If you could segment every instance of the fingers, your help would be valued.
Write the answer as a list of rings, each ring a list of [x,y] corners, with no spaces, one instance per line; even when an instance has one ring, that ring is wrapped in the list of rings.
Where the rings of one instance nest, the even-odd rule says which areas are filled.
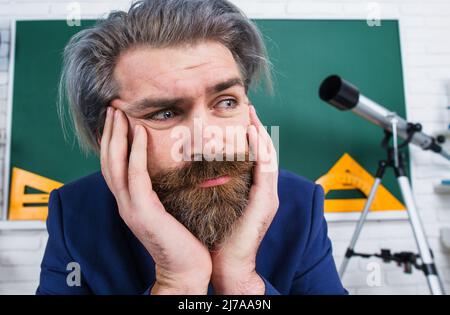
[[[128,137],[127,139],[128,131],[128,122],[124,114],[121,110],[117,109],[114,112],[112,132],[108,150],[108,166],[111,182],[119,199],[124,200],[129,198],[128,189],[127,173],[128,165]]]
[[[105,122],[104,130],[101,142],[101,156],[102,170],[109,187],[115,196],[120,208],[125,209],[131,209],[135,205],[139,208],[146,208],[154,200],[152,192],[152,186],[149,174],[147,168],[147,134],[145,128],[139,125],[136,126],[135,133],[129,158],[128,161],[128,122],[124,113],[120,109],[109,108]]]
[[[106,182],[110,182],[109,173],[107,167],[108,169],[108,152],[109,144],[112,132],[112,124],[113,108],[108,106],[107,111],[101,140],[100,157],[101,163],[102,173],[105,178]]]
[[[130,156],[128,170],[128,187],[133,203],[139,206],[147,208],[149,207],[149,202],[153,198],[149,198],[152,194],[152,185],[147,166],[147,133],[144,127],[140,125],[136,125]]]
[[[113,193],[120,207],[122,205],[126,208],[129,203],[129,196],[126,185],[127,181],[126,171],[127,169],[127,133],[128,127],[126,119],[121,111],[108,106],[101,142],[101,163],[102,173],[110,189]]]
[[[253,154],[255,154],[256,166],[257,173],[276,173],[277,169],[278,169],[277,154],[271,138],[266,129],[262,124],[258,116],[257,115],[253,105],[250,105],[250,119],[251,125],[248,130],[249,136],[249,145]],[[255,174],[257,176],[261,176],[256,174]]]
[[[267,131],[265,127],[264,127],[256,113],[255,107],[252,105],[250,105],[250,123],[256,127],[258,132],[262,134],[260,135],[267,139],[267,137],[270,138],[270,136]]]
[[[248,222],[247,226],[259,226],[259,231],[266,231],[279,205],[277,189],[278,183],[278,167],[276,151],[271,138],[266,129],[265,129],[257,115],[253,105],[250,105],[249,115],[251,124],[248,129],[249,144],[250,150],[256,154],[256,162],[253,177],[253,184],[250,191],[248,207],[244,214],[243,221]],[[248,235],[253,235],[257,238],[260,237],[254,235],[254,231],[250,231]]]
[[[258,133],[256,127],[257,126],[251,125],[248,128],[248,133],[249,153],[249,157],[250,161],[256,161],[258,154]]]

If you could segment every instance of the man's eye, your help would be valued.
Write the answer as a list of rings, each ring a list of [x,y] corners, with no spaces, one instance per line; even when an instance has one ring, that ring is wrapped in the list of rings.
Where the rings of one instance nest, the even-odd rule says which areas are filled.
[[[149,115],[147,118],[147,119],[159,121],[164,121],[169,120],[175,117],[176,113],[172,110],[165,110]]]
[[[231,109],[237,107],[237,101],[233,99],[225,99],[221,101],[215,106],[222,109]]]

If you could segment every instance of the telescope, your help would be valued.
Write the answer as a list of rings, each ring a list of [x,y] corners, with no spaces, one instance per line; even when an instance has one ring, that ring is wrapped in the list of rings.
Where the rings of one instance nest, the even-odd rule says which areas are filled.
[[[438,144],[444,142],[442,137],[435,138],[424,133],[420,123],[411,123],[361,94],[357,88],[337,75],[331,75],[324,80],[319,89],[319,97],[324,101],[343,111],[349,110],[384,129],[385,135],[382,144],[387,153],[387,158],[379,161],[373,184],[361,214],[339,270],[340,277],[342,277],[348,265],[350,258],[357,256],[365,258],[374,257],[380,258],[385,262],[396,261],[399,266],[404,264],[405,272],[410,273],[412,265],[425,273],[431,294],[440,295],[445,294],[444,288],[435,265],[433,255],[416,207],[409,179],[406,174],[404,155],[398,150],[411,142],[425,150],[430,150],[441,155],[450,161],[450,155]],[[380,254],[371,254],[355,252],[355,247],[364,223],[385,173],[387,167],[392,168],[397,179],[419,253],[405,252],[391,254],[390,250],[382,249]],[[397,137],[405,139],[401,145],[397,145]],[[391,148],[388,144],[392,136],[393,145]],[[416,263],[420,257],[421,264]]]
[[[450,161],[450,153],[446,152],[440,144],[446,140],[443,136],[433,137],[424,133],[420,123],[411,123],[372,100],[366,97],[359,92],[358,88],[343,79],[337,75],[331,75],[323,81],[319,89],[319,97],[324,101],[330,104],[340,110],[345,111],[349,110],[388,131],[393,133],[393,126],[395,123],[397,135],[401,138],[420,147],[424,150],[430,150],[441,155]]]

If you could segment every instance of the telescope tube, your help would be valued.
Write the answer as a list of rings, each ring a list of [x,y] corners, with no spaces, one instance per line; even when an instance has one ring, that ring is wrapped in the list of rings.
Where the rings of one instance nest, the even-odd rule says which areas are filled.
[[[397,122],[397,130],[399,138],[408,139],[408,122],[398,115],[366,97],[359,92],[358,88],[343,79],[337,75],[331,75],[323,81],[319,89],[319,97],[324,101],[342,111],[351,111],[380,127],[392,132],[392,121],[394,118]],[[426,134],[419,127],[413,134],[410,142],[420,147],[424,150],[430,150],[441,155],[450,160],[450,154],[444,151],[442,147],[437,142],[435,138]]]

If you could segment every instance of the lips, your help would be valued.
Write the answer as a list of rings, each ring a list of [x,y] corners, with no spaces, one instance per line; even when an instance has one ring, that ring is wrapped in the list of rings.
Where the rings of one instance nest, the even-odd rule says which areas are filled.
[[[226,183],[231,179],[231,177],[227,175],[223,176],[221,176],[216,178],[210,179],[207,180],[199,184],[198,186],[204,188],[216,186],[225,184]]]

